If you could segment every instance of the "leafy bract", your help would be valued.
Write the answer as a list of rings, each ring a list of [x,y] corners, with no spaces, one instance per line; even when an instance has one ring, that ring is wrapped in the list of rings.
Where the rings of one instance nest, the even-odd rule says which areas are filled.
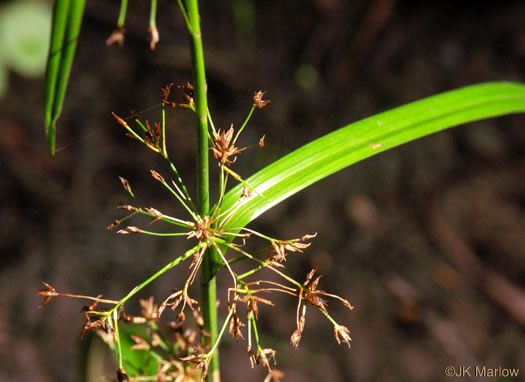
[[[243,227],[269,209],[310,185],[338,171],[364,159],[400,145],[445,129],[469,122],[514,113],[525,112],[525,85],[511,82],[496,82],[474,85],[454,90],[426,98],[359,121],[339,129],[305,145],[262,169],[246,180],[261,196],[256,195],[249,198],[241,198],[244,186],[240,183],[225,195],[222,211],[230,209],[237,203],[233,214],[226,215],[229,219],[223,227],[232,229]]]

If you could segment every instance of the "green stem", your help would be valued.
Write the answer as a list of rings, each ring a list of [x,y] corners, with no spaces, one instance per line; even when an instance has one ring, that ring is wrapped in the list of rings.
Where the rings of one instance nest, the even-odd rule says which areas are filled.
[[[199,214],[203,216],[208,212],[209,204],[209,175],[208,152],[208,128],[207,111],[206,82],[203,49],[197,0],[186,0],[186,8],[191,26],[190,37],[190,41],[193,70],[194,96],[197,119],[197,167],[198,171],[197,176],[198,210]]]
[[[209,211],[209,193],[208,132],[208,111],[206,89],[206,81],[203,48],[198,7],[198,0],[186,0],[185,4],[190,42],[192,62],[195,109],[197,117],[197,204],[199,216],[205,216]],[[209,249],[204,259],[201,274],[202,300],[203,312],[206,329],[211,336],[203,339],[205,345],[216,343],[218,336],[216,298],[216,286],[214,264],[218,262],[216,252]],[[207,382],[220,382],[220,375],[218,356],[218,352],[214,352],[210,363],[207,376]]]

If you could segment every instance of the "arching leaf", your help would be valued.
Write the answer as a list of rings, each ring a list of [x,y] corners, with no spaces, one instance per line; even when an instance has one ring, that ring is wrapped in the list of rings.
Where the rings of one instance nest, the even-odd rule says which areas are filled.
[[[225,224],[225,228],[241,228],[269,209],[310,185],[352,164],[400,145],[445,129],[469,122],[514,113],[525,112],[525,86],[518,83],[499,82],[481,84],[462,88],[423,99],[373,116],[339,129],[305,145],[264,168],[246,180],[261,196],[255,196],[245,200],[240,200],[243,190],[241,183],[225,195],[222,212],[238,203],[238,207]]]

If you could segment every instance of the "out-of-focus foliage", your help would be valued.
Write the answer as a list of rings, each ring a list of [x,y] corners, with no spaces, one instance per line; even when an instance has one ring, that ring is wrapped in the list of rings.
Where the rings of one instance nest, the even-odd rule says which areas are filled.
[[[51,9],[48,3],[29,1],[12,1],[0,9],[0,97],[7,91],[8,79],[7,71],[11,70],[24,77],[36,78],[44,75],[49,43],[49,32],[51,20]]]

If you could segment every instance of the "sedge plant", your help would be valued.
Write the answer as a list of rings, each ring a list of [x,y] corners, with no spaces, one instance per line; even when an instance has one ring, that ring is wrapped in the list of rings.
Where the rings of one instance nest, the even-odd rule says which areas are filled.
[[[317,235],[311,232],[292,239],[275,238],[247,227],[251,221],[292,195],[335,172],[376,154],[438,131],[472,121],[525,111],[525,84],[498,82],[474,85],[440,94],[358,121],[317,139],[287,155],[246,178],[236,172],[233,165],[247,148],[264,146],[264,136],[250,146],[240,147],[238,138],[248,126],[252,115],[270,104],[263,91],[254,92],[250,109],[240,127],[217,128],[208,106],[204,53],[197,0],[177,0],[188,32],[193,73],[192,81],[175,87],[172,83],[161,90],[161,113],[159,121],[150,122],[135,113],[126,118],[113,114],[116,121],[130,137],[164,159],[170,169],[169,175],[150,170],[152,177],[186,212],[186,216],[174,217],[151,206],[120,205],[123,215],[107,227],[123,235],[137,234],[178,237],[189,242],[188,249],[135,287],[119,300],[60,292],[46,282],[39,292],[46,304],[55,296],[84,299],[92,303],[83,310],[86,320],[80,336],[89,331],[96,331],[115,352],[118,381],[220,381],[219,347],[227,331],[234,339],[246,341],[248,362],[253,366],[260,364],[268,369],[267,381],[280,381],[284,373],[274,368],[275,350],[265,347],[264,332],[258,321],[259,305],[274,306],[272,295],[287,294],[297,304],[295,329],[290,336],[290,344],[297,348],[303,335],[307,309],[316,309],[332,324],[335,341],[350,345],[350,330],[329,313],[328,300],[338,301],[350,310],[354,308],[347,299],[320,289],[321,278],[314,269],[298,280],[286,273],[286,262],[289,254],[304,252]],[[83,12],[84,1],[56,0],[46,81],[46,130],[51,151],[55,148],[55,125],[62,106]],[[166,139],[177,131],[169,131],[166,116],[167,107],[193,113],[196,121],[196,195],[191,195],[167,150]],[[167,293],[156,302],[154,297],[136,302],[134,298],[140,290],[173,268],[187,263],[187,277],[179,282],[176,290]],[[222,321],[218,318],[216,274],[225,271],[230,277]],[[127,0],[122,0],[117,26],[106,43],[124,43]],[[149,31],[151,49],[155,49],[160,40],[155,21],[157,2],[152,0]],[[162,223],[171,229],[159,231],[129,223],[138,215],[146,216],[157,226]],[[217,195],[210,195],[209,170],[217,170],[219,182]],[[128,304],[140,304],[141,316],[133,316],[125,312]],[[248,251],[246,244],[249,239],[261,244],[258,251]],[[134,195],[130,182],[121,177],[122,184],[133,200]],[[201,297],[194,296],[192,286],[199,278],[201,285]],[[251,264],[249,270],[240,271],[237,265],[242,262]],[[161,318],[172,315],[166,329]],[[133,352],[142,352],[147,356],[140,358],[134,357]]]

